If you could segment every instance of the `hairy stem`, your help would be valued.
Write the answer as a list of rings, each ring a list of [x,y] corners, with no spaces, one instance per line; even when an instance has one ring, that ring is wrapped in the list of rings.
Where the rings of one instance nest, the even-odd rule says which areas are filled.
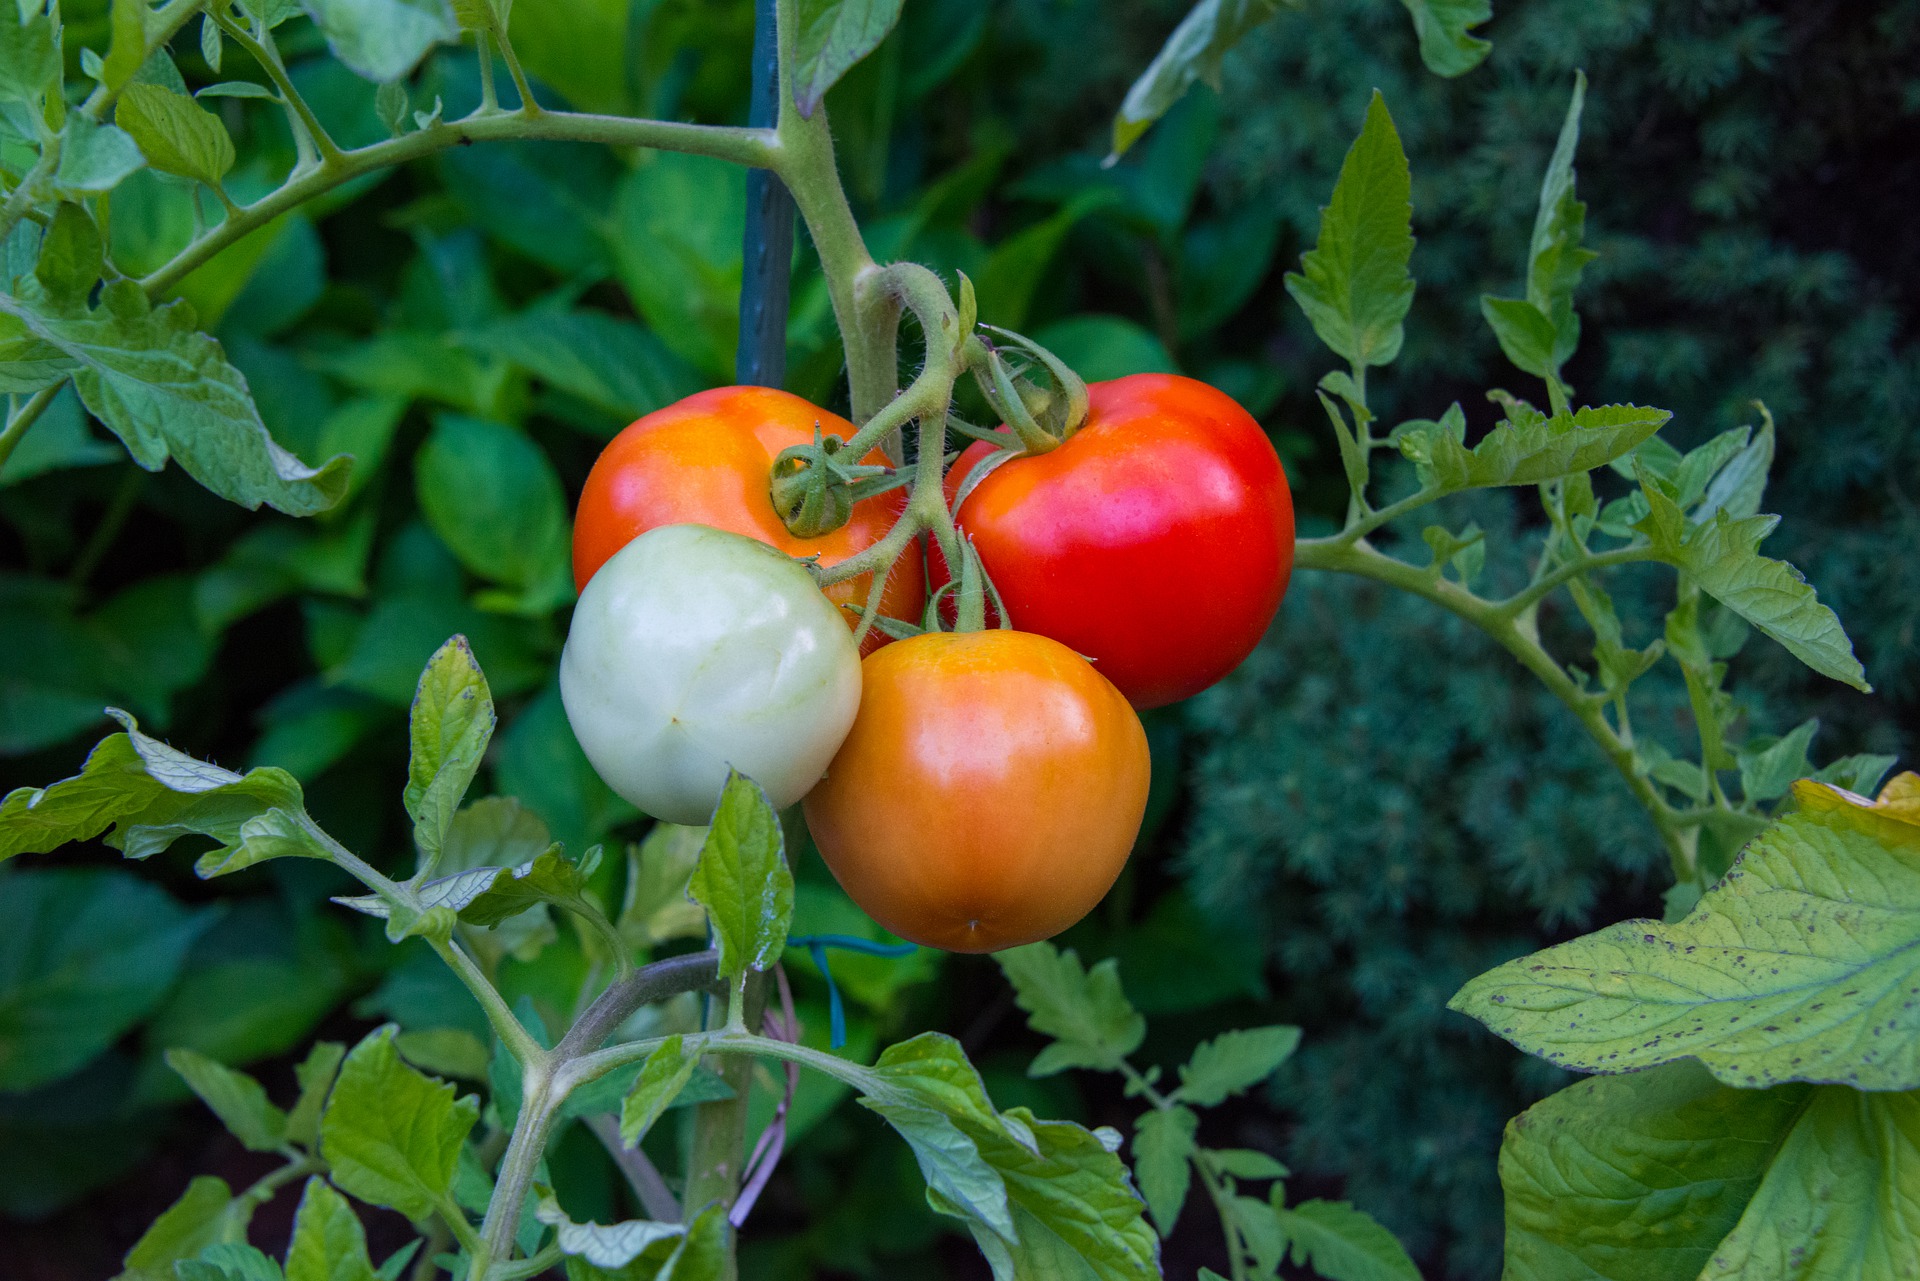
[[[60,139],[55,135],[44,140],[38,160],[22,177],[19,183],[0,206],[0,242],[4,242],[19,223],[41,199],[41,190],[57,169],[61,150]]]
[[[613,1031],[643,1005],[658,1003],[685,992],[712,988],[718,981],[717,952],[709,950],[655,962],[610,985],[575,1023],[553,1051],[556,1062],[568,1062],[595,1051]]]
[[[793,0],[779,0],[780,82],[782,87],[776,131],[779,143],[773,169],[789,189],[818,254],[846,354],[853,421],[864,423],[892,399],[897,383],[897,349],[898,301],[883,294],[876,297],[870,286],[880,270],[869,253],[841,184],[824,104],[809,119],[801,116],[785,86],[791,85],[792,42],[795,19]]]
[[[273,83],[297,125],[295,139],[304,136],[311,144],[321,165],[338,163],[343,154],[291,81],[269,33],[258,40],[239,23],[214,11],[211,15],[221,31],[249,54]]]
[[[545,1150],[562,1097],[553,1090],[554,1073],[544,1059],[528,1064],[523,1071],[521,1107],[499,1169],[468,1276],[468,1281],[488,1281],[495,1263],[509,1263],[524,1201]]]
[[[547,1063],[548,1054],[518,1021],[493,983],[459,944],[450,939],[428,938],[434,950],[476,998],[496,1034],[522,1066]]]
[[[1246,1250],[1243,1237],[1232,1214],[1231,1200],[1232,1196],[1220,1172],[1203,1153],[1196,1152],[1192,1164],[1220,1219],[1227,1246],[1231,1281],[1246,1281]],[[1118,1068],[1129,1084],[1130,1090],[1145,1097],[1155,1110],[1170,1111],[1176,1104],[1161,1092],[1124,1058]]]
[[[683,1199],[683,1215],[689,1220],[715,1201],[730,1211],[739,1191],[742,1176],[752,1065],[750,1057],[738,1056],[721,1061],[717,1074],[735,1092],[732,1098],[697,1104],[695,1110],[693,1143],[688,1156],[686,1193]],[[741,1010],[747,1027],[758,1027],[762,1020],[767,994],[767,975],[750,971],[746,977]],[[764,1039],[736,1029],[723,1034],[728,1040],[758,1042]],[[731,1251],[720,1281],[734,1281],[736,1268]]]

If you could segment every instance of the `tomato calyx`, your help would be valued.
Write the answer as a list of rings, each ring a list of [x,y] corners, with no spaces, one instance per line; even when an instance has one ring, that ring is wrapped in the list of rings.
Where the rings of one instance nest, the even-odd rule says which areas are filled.
[[[770,493],[773,504],[790,531],[800,538],[820,537],[845,526],[857,501],[905,483],[904,479],[891,483],[872,484],[893,481],[893,473],[886,467],[841,460],[862,457],[864,453],[853,453],[838,436],[823,435],[816,423],[813,442],[784,448],[776,457],[770,473]]]
[[[999,337],[1001,346],[987,336],[975,335],[966,344],[967,365],[988,404],[1008,426],[1026,454],[1042,454],[1056,448],[1087,422],[1090,398],[1085,382],[1054,354],[1030,339],[1009,330],[983,324],[978,328]],[[1028,376],[1037,368],[1044,371],[1051,385],[1045,387]],[[1018,366],[1008,358],[1009,351],[1022,358]]]

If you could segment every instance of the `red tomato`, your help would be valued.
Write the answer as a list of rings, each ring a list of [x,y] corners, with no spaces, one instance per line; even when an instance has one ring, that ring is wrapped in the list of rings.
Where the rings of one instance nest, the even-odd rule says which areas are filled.
[[[863,660],[861,709],[822,781],[803,800],[807,823],[828,866],[849,895],[876,921],[903,938],[957,952],[989,952],[1049,937],[1079,921],[1113,885],[1132,847],[1147,799],[1150,754],[1140,720],[1121,694],[1087,662],[1059,643],[1031,633],[993,630],[962,634],[931,632],[895,643]]]
[[[1003,463],[971,491],[955,518],[970,536],[1017,629],[1053,637],[1087,658],[1139,708],[1157,707],[1198,693],[1234,669],[1259,642],[1285,592],[1293,560],[1294,526],[1290,493],[1279,459],[1258,423],[1229,397],[1206,384],[1176,375],[1142,374],[1089,385],[1090,414],[1085,426],[1054,451]],[[976,442],[954,463],[947,481],[950,502],[968,471],[993,448]],[[935,555],[936,585],[945,581],[944,563]]]
[[[825,536],[803,540],[786,529],[770,498],[769,475],[774,458],[787,447],[812,441],[816,424],[824,434],[850,440],[856,430],[849,422],[783,390],[735,385],[698,393],[637,420],[611,441],[594,464],[583,489],[574,521],[573,561],[576,586],[582,588],[603,563],[641,533],[669,524],[701,524],[754,538],[796,557],[819,555],[821,565],[833,565],[877,542],[893,525],[906,501],[904,489],[856,503],[848,524]],[[911,550],[895,565],[882,598],[882,613],[917,622],[925,599],[924,569],[917,550]],[[867,574],[826,589],[827,596],[837,603],[864,604],[872,578]],[[878,466],[890,462],[877,448],[861,461]],[[868,648],[886,643],[877,630],[869,634]]]

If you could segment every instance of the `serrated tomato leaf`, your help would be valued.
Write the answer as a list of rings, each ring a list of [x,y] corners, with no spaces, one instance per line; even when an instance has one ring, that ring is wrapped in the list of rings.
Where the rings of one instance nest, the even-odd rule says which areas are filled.
[[[1920,1089],[1920,826],[1888,816],[1829,786],[1808,781],[1792,789],[1799,809],[1765,828],[1726,877],[1680,922],[1628,921],[1496,968],[1466,984],[1450,1003],[1526,1051],[1578,1070],[1616,1073],[1696,1057],[1721,1081],[1750,1089],[1795,1080],[1845,1083],[1866,1090]]]

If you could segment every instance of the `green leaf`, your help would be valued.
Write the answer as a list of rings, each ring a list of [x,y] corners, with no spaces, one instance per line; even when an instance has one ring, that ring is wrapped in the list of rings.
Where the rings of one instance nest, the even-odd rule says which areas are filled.
[[[535,1211],[538,1221],[555,1227],[555,1242],[566,1256],[568,1281],[717,1281],[726,1258],[729,1231],[724,1207],[716,1201],[699,1213],[688,1226],[635,1220],[611,1225],[573,1223],[548,1190],[540,1190]]]
[[[153,169],[217,187],[236,161],[233,143],[220,119],[194,102],[192,98],[157,85],[136,83],[128,86],[119,99],[114,121],[132,137]]]
[[[1420,1281],[1421,1273],[1392,1234],[1369,1215],[1345,1202],[1333,1202],[1314,1199],[1289,1208],[1275,1207],[1277,1217],[1291,1247],[1292,1262],[1297,1266],[1309,1267],[1328,1281]]]
[[[1275,1025],[1257,1028],[1230,1030],[1196,1048],[1188,1063],[1180,1069],[1182,1083],[1175,1096],[1184,1102],[1209,1107],[1264,1081],[1297,1049],[1301,1035],[1299,1027]]]
[[[202,56],[214,74],[219,74],[222,65],[224,48],[222,34],[217,24],[211,15],[203,15],[200,25],[200,44]]]
[[[1412,19],[1419,42],[1422,59],[1429,71],[1444,77],[1456,77],[1476,68],[1491,50],[1491,42],[1469,34],[1472,28],[1490,19],[1492,15],[1491,0],[1401,0]]]
[[[608,1225],[572,1222],[550,1190],[542,1188],[537,1191],[536,1220],[555,1229],[555,1243],[566,1256],[581,1258],[599,1269],[620,1270],[645,1258],[645,1262],[663,1270],[665,1261],[678,1250],[691,1229],[681,1224],[646,1221],[629,1221]],[[698,1220],[692,1231],[701,1230]],[[642,1272],[651,1278],[655,1272]]]
[[[925,1034],[887,1049],[872,1070],[861,1103],[885,1116],[912,1146],[929,1183],[928,1201],[937,1211],[965,1220],[1000,1281],[1026,1277],[1102,1281],[1159,1276],[1158,1239],[1144,1219],[1144,1206],[1130,1184],[1125,1167],[1095,1134],[1071,1123],[1036,1120],[1024,1107],[996,1113],[976,1072],[952,1037]]]
[[[903,0],[798,0],[792,95],[802,117],[810,118],[829,90],[851,68],[880,45],[899,19]]]
[[[440,415],[415,462],[416,489],[423,514],[433,529],[469,570],[513,590],[481,597],[482,605],[543,614],[572,598],[570,534],[565,497],[558,478],[544,452],[523,433],[501,424],[457,415]]]
[[[1482,295],[1480,302],[1481,310],[1508,360],[1523,371],[1544,378],[1559,365],[1554,359],[1557,336],[1552,321],[1528,300]]]
[[[284,1281],[284,1274],[279,1263],[251,1245],[235,1242],[226,1242],[206,1247],[194,1258],[176,1262],[173,1269],[174,1281]]]
[[[1108,188],[1099,188],[1079,195],[1051,215],[996,244],[978,273],[979,317],[1004,328],[1017,329],[1025,325],[1033,297],[1071,229],[1094,211],[1114,203],[1118,197]]]
[[[203,1176],[194,1178],[182,1196],[156,1219],[124,1257],[124,1270],[116,1281],[175,1281],[174,1263],[194,1257],[209,1245],[244,1239],[244,1222],[235,1219],[230,1187],[220,1178]]]
[[[403,1272],[424,1243],[423,1239],[416,1238],[390,1254],[374,1272],[379,1281],[399,1281]]]
[[[1287,1178],[1291,1172],[1287,1167],[1266,1153],[1249,1149],[1211,1149],[1204,1154],[1221,1172],[1240,1180],[1261,1181]]]
[[[137,75],[149,56],[146,18],[150,10],[145,0],[111,0],[109,8],[109,44],[107,56],[100,61],[99,82],[110,92],[117,92]]]
[[[410,752],[407,783],[403,795],[405,808],[414,821],[414,840],[426,868],[436,864],[455,813],[477,773],[497,721],[488,685],[464,635],[454,635],[432,656],[422,674],[410,712]]]
[[[689,895],[707,910],[718,950],[720,974],[734,981],[748,970],[765,971],[780,959],[793,909],[794,882],[784,857],[784,837],[777,813],[759,785],[735,771],[730,773],[689,885]]]
[[[394,1026],[388,1025],[368,1035],[345,1058],[321,1122],[320,1145],[335,1184],[362,1200],[396,1209],[417,1222],[434,1212],[450,1190],[461,1145],[478,1118],[478,1103],[473,1097],[456,1098],[456,1087],[432,1080],[403,1063],[393,1045]]]
[[[1322,210],[1317,246],[1302,256],[1302,274],[1288,273],[1285,287],[1305,313],[1322,342],[1357,368],[1391,363],[1403,342],[1403,322],[1414,296],[1415,284],[1408,270],[1414,246],[1411,224],[1411,183],[1406,157],[1382,96],[1376,91],[1369,106],[1364,127],[1344,160],[1330,205]]]
[[[0,100],[36,105],[47,90],[58,85],[61,71],[59,56],[54,46],[52,21],[44,10],[36,6],[32,11],[23,13],[17,10],[12,21],[4,12],[0,12]]]
[[[699,1054],[684,1051],[682,1038],[677,1034],[669,1037],[648,1056],[634,1085],[623,1101],[620,1118],[621,1141],[630,1148],[636,1145],[687,1083],[699,1061]]]
[[[130,858],[143,859],[164,850],[182,836],[195,834],[213,837],[221,847],[200,856],[195,870],[205,878],[280,856],[331,857],[307,826],[299,783],[282,771],[267,767],[240,775],[185,755],[139,732],[131,717],[115,711],[128,730],[103,740],[90,754],[81,774],[41,789],[17,788],[0,803],[0,861],[20,853],[49,851],[65,844],[100,837]]]
[[[291,515],[311,515],[332,507],[345,490],[350,460],[341,456],[314,470],[274,442],[261,420],[241,374],[227,362],[217,342],[194,331],[191,310],[177,301],[151,310],[137,282],[121,279],[103,287],[97,309],[58,311],[38,288],[0,297],[0,311],[12,315],[35,337],[75,362],[74,383],[88,409],[121,439],[140,466],[155,472],[172,456],[198,483],[227,499],[253,510],[265,503]]]
[[[634,22],[627,0],[583,0],[562,10],[523,4],[513,16],[511,34],[522,64],[534,79],[562,95],[579,111],[629,115],[632,109],[634,41],[660,29]]]
[[[650,829],[642,842],[627,847],[628,872],[623,904],[615,925],[622,938],[635,948],[650,948],[676,938],[705,938],[707,929],[705,911],[687,898],[687,889],[708,829],[659,822]],[[800,911],[803,891],[796,885],[796,919]],[[889,962],[889,974],[899,963]]]
[[[1197,79],[1219,88],[1222,62],[1226,54],[1250,31],[1273,17],[1281,8],[1281,0],[1199,0],[1175,29],[1145,71],[1133,82],[1113,122],[1111,151],[1107,161],[1110,166],[1181,99]]]
[[[1769,825],[1748,847],[1736,867],[1678,924],[1630,920],[1500,967],[1469,982],[1449,1003],[1527,1051],[1576,1070],[1620,1072],[1694,1056],[1722,1081],[1751,1089],[1791,1080],[1835,1081],[1875,1090],[1920,1089],[1920,907],[1920,826],[1888,818],[1825,785],[1806,782],[1793,788],[1799,810]]]
[[[1555,366],[1565,361],[1576,347],[1580,328],[1572,309],[1572,298],[1585,265],[1598,255],[1580,245],[1584,231],[1585,205],[1575,197],[1574,156],[1578,143],[1586,83],[1584,72],[1576,71],[1575,83],[1563,125],[1543,180],[1530,247],[1527,299],[1552,321],[1556,336]]]
[[[312,1046],[306,1058],[294,1067],[300,1092],[295,1105],[288,1115],[286,1129],[288,1141],[310,1148],[318,1142],[321,1116],[347,1048],[339,1042],[318,1042]]]
[[[399,1032],[395,1040],[396,1049],[407,1062],[432,1075],[478,1081],[486,1080],[490,1055],[487,1045],[472,1033],[462,1028],[430,1027]]]
[[[448,901],[463,921],[489,929],[540,903],[552,903],[580,913],[599,912],[587,889],[588,880],[598,862],[597,846],[590,850],[580,865],[568,860],[557,843],[528,864],[515,868],[479,869],[487,874],[485,883],[469,896],[462,890],[463,902]]]
[[[555,847],[555,841],[540,818],[511,797],[484,797],[456,813],[442,851],[440,868],[452,875],[484,869],[468,898],[455,891],[445,901],[457,911],[497,881],[500,868],[525,868]],[[533,959],[557,935],[549,912],[541,905],[488,926],[484,944],[478,936],[468,934],[469,942],[524,961]],[[700,916],[702,938],[705,930],[705,915],[688,903],[689,910]]]
[[[364,341],[315,359],[314,365],[379,398],[435,401],[480,414],[503,412],[502,401],[510,370],[504,363],[483,361],[472,352],[454,345],[451,335],[384,329]]]
[[[1771,801],[1786,795],[1793,782],[1811,776],[1814,772],[1806,752],[1819,726],[1818,718],[1804,722],[1786,735],[1757,750],[1742,750],[1738,755],[1741,777],[1742,796],[1749,802]]]
[[[666,406],[700,389],[695,375],[656,335],[633,323],[598,311],[543,309],[529,311],[460,336],[461,345],[521,367],[550,386],[586,401],[609,415],[605,435],[611,435],[628,422]]]
[[[1671,416],[1667,411],[1628,405],[1589,407],[1549,417],[1523,409],[1503,420],[1469,452],[1452,434],[1434,434],[1421,438],[1430,453],[1426,466],[1443,489],[1525,485],[1589,471],[1627,453],[1659,431]]]
[[[1811,775],[1816,781],[1864,796],[1874,795],[1887,773],[1898,762],[1896,756],[1873,754],[1858,754],[1837,759]]]
[[[1085,972],[1076,952],[1062,952],[1046,941],[998,952],[994,958],[1015,989],[1018,1005],[1028,1013],[1030,1028],[1056,1039],[1038,1054],[1029,1068],[1029,1076],[1039,1077],[1076,1067],[1116,1071],[1127,1055],[1138,1048],[1145,1035],[1145,1021],[1128,1002],[1120,984],[1116,960],[1109,958]]]
[[[1695,520],[1705,520],[1722,509],[1734,520],[1758,514],[1775,450],[1775,431],[1771,416],[1762,406],[1763,424],[1749,443],[1729,460],[1709,482],[1700,505],[1692,512]]]
[[[114,125],[98,125],[83,112],[69,113],[62,135],[62,147],[54,185],[69,198],[107,193],[145,164],[140,147],[128,133]]]
[[[103,266],[103,246],[98,228],[84,206],[63,201],[56,209],[53,219],[42,240],[34,274],[56,305],[65,308],[84,305],[85,297],[100,278]],[[0,14],[0,30],[5,28],[4,16]]]
[[[159,1005],[181,971],[189,946],[211,920],[211,914],[188,912],[157,886],[117,871],[36,870],[8,875],[0,901],[0,1035],[0,1090],[24,1091],[68,1075],[101,1053]]]
[[[286,1281],[375,1281],[363,1227],[349,1202],[318,1176],[308,1179],[296,1213],[286,1266]]]
[[[1689,528],[1676,503],[1651,482],[1641,488],[1651,510],[1635,527],[1650,539],[1655,555],[1691,575],[1703,590],[1754,625],[1815,671],[1864,691],[1871,690],[1850,641],[1834,612],[1819,602],[1813,589],[1795,566],[1759,555],[1758,547],[1778,523],[1778,516],[1730,517],[1725,510],[1716,511],[1709,520]]]
[[[1168,1109],[1150,1109],[1137,1120],[1133,1145],[1134,1169],[1141,1193],[1163,1237],[1171,1234],[1185,1200],[1191,1179],[1190,1162],[1196,1150],[1197,1115],[1188,1108],[1178,1106]]]
[[[552,831],[552,837],[575,849],[603,840],[613,826],[638,815],[636,810],[610,790],[587,760],[568,724],[556,682],[551,681],[530,701],[502,736],[495,754],[495,776],[499,789],[520,798]],[[700,934],[705,935],[704,911],[701,915]]]
[[[673,353],[711,379],[730,379],[738,336],[738,301],[741,285],[746,196],[736,168],[718,160],[675,153],[650,153],[622,182],[617,193],[611,237],[619,278],[640,315]]]
[[[424,666],[450,635],[466,635],[495,697],[510,697],[534,687],[550,669],[551,659],[537,652],[535,631],[523,621],[481,611],[458,598],[417,589],[379,598],[349,639],[346,654],[324,674],[326,683],[365,693],[400,707],[411,706]],[[457,573],[450,561],[446,569],[450,576]]]
[[[1582,1081],[1552,1096],[1509,1123],[1499,1162],[1507,1209],[1506,1275],[1537,1281],[1589,1281],[1601,1277],[1653,1281],[1860,1278],[1896,1278],[1920,1250],[1905,1196],[1920,1176],[1920,1098],[1911,1093],[1861,1093],[1838,1086],[1786,1085],[1763,1091],[1720,1086],[1694,1064],[1680,1063],[1654,1070]]]
[[[174,1048],[165,1052],[165,1061],[209,1107],[233,1135],[250,1151],[274,1152],[288,1141],[288,1115],[270,1102],[263,1086],[254,1078],[189,1049]]]
[[[326,38],[335,56],[361,77],[378,84],[408,77],[432,47],[458,39],[458,27],[445,0],[301,0],[301,5]]]

